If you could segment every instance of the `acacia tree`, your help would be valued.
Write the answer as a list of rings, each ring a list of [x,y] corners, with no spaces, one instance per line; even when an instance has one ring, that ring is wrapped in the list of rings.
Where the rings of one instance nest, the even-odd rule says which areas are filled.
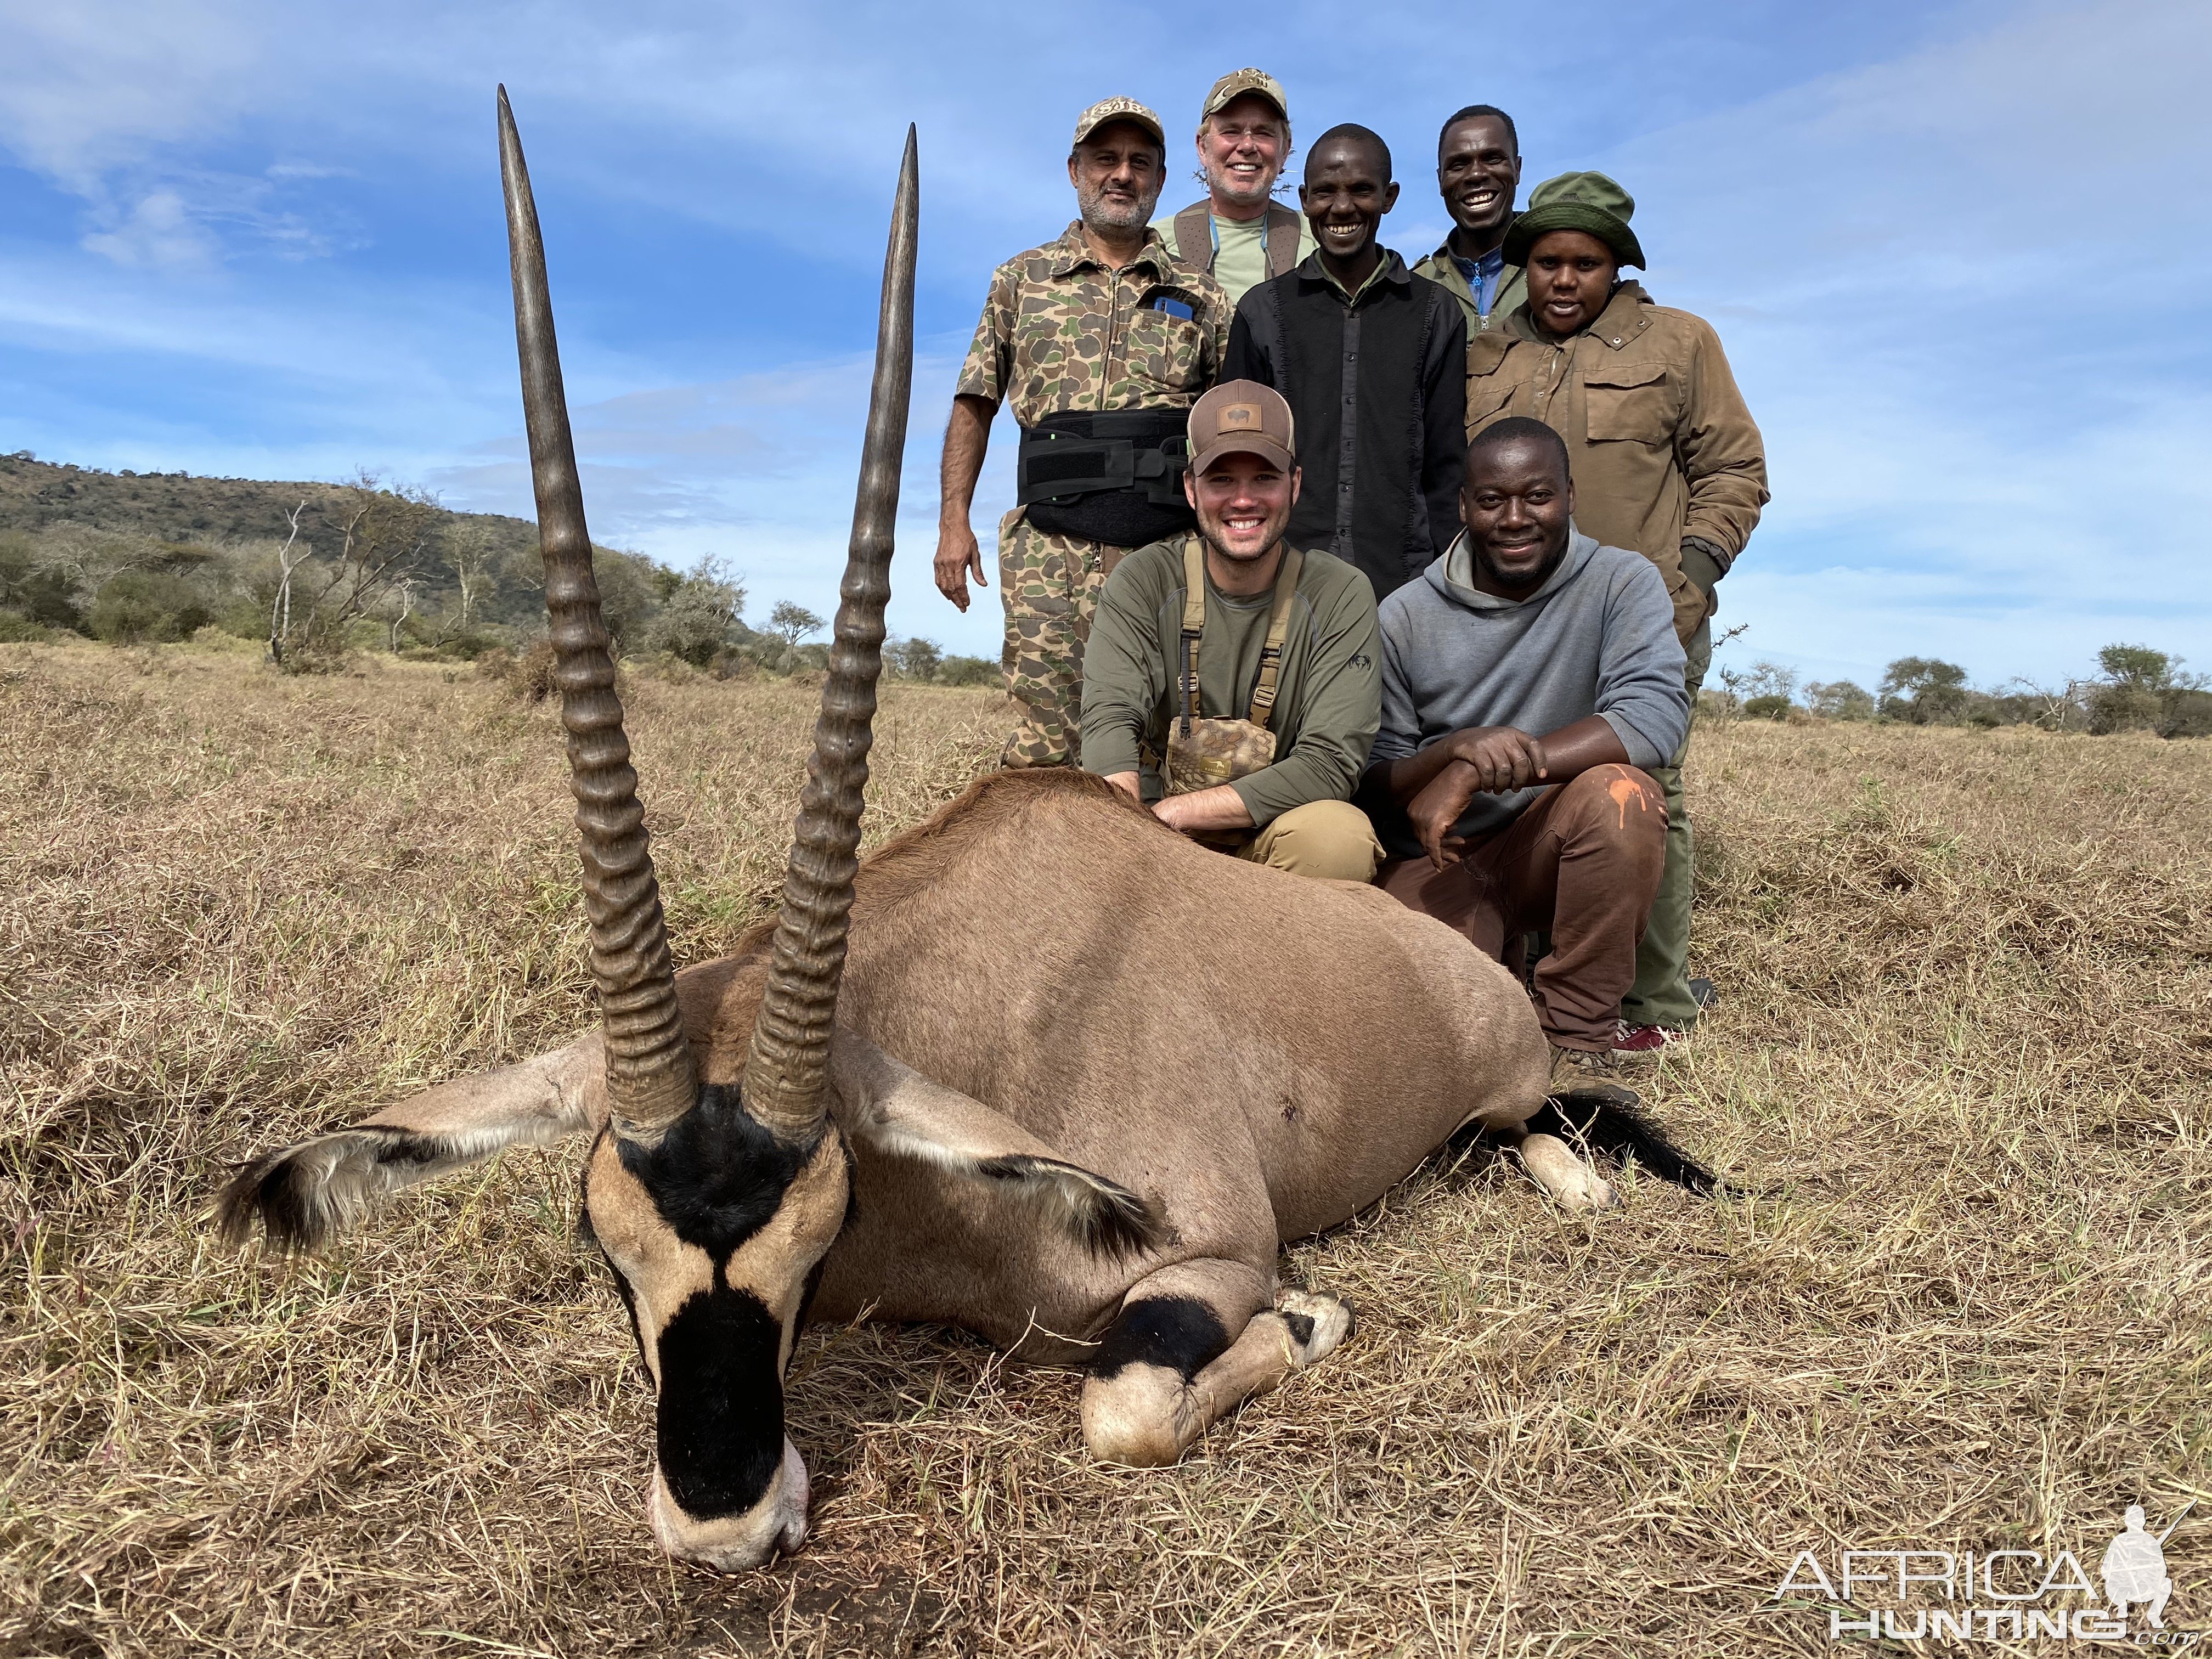
[[[288,516],[290,534],[278,554],[279,582],[272,603],[269,648],[271,659],[282,666],[291,624],[290,590],[295,574],[311,555],[311,547],[300,547],[300,520],[308,503],[303,498]]]
[[[773,608],[769,620],[768,631],[783,639],[787,647],[794,649],[808,635],[820,631],[825,624],[823,618],[795,603],[787,600],[778,602]]]
[[[399,590],[400,584],[425,574],[441,517],[435,498],[428,492],[407,488],[386,490],[374,476],[363,472],[346,489],[338,506],[339,544],[309,599],[302,624],[295,634],[288,629],[288,653],[278,659],[288,667],[305,669],[320,665],[338,655],[349,623],[368,615]]]

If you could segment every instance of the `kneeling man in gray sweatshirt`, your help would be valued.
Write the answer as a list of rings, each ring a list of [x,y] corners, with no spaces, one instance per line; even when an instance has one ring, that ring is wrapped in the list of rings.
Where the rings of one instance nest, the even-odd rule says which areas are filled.
[[[1376,879],[1404,904],[1443,921],[1503,961],[1527,932],[1549,931],[1553,948],[1534,969],[1535,1001],[1563,1079],[1626,1063],[1632,1056],[1616,1048],[1621,1000],[1634,981],[1636,951],[1664,867],[1667,815],[1662,792],[1642,768],[1662,764],[1682,742],[1690,717],[1683,658],[1664,581],[1642,554],[1601,545],[1574,529],[1567,450],[1556,434],[1538,421],[1515,417],[1485,428],[1470,445],[1460,508],[1466,528],[1424,574],[1381,603],[1382,721],[1360,794],[1389,856]]]

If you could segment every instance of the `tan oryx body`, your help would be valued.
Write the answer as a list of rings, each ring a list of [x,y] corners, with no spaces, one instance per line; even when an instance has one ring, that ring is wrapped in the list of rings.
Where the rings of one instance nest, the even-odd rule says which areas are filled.
[[[807,1478],[782,1429],[782,1376],[806,1314],[954,1322],[1032,1358],[1085,1366],[1084,1434],[1094,1454],[1133,1464],[1171,1462],[1222,1412],[1328,1352],[1350,1328],[1342,1304],[1276,1288],[1278,1243],[1349,1217],[1469,1121],[1498,1134],[1558,1200],[1583,1208],[1612,1201],[1605,1185],[1557,1138],[1525,1128],[1547,1103],[1547,1047],[1520,987],[1455,933],[1373,890],[1304,879],[1216,854],[1166,829],[1100,780],[1063,772],[992,776],[854,870],[908,386],[915,182],[911,137],[895,224],[854,544],[781,917],[727,959],[672,972],[591,573],[526,175],[502,94],[501,122],[525,387],[605,1030],[522,1065],[451,1084],[248,1166],[223,1195],[224,1231],[242,1238],[258,1221],[280,1248],[313,1249],[386,1192],[522,1141],[589,1132],[585,1212],[629,1305],[659,1405],[651,1522],[672,1553],[728,1570],[756,1565],[804,1536]],[[1627,1139],[1676,1178],[1705,1178],[1640,1131]]]

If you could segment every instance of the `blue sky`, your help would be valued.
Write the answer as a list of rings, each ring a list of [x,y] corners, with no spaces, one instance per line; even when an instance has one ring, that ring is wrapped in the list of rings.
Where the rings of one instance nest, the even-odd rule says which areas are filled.
[[[1300,137],[1357,118],[1391,141],[1405,192],[1385,240],[1417,256],[1447,227],[1431,182],[1435,127],[1462,102],[1496,101],[1518,118],[1529,185],[1568,167],[1601,167],[1633,191],[1654,295],[1714,321],[1767,437],[1776,500],[1723,594],[1723,622],[1750,626],[1730,652],[1870,683],[1895,655],[1943,655],[1988,683],[2086,672],[2100,644],[2141,641],[2212,666],[2203,545],[2211,514],[2212,9],[2198,4],[1589,4],[1494,14],[1400,6],[1221,8],[1140,5],[498,6],[0,3],[0,447],[90,465],[278,477],[380,475],[435,489],[450,506],[527,514],[493,130],[493,86],[509,85],[536,179],[594,534],[684,565],[717,552],[747,575],[756,617],[782,597],[829,611],[849,514],[887,204],[904,124],[920,124],[924,187],[918,382],[891,626],[995,655],[996,586],[963,619],[930,586],[938,443],[952,379],[994,264],[1059,231],[1073,212],[1062,166],[1073,113],[1097,96],[1132,93],[1184,131],[1214,76],[1255,62],[1284,80]],[[1011,495],[1011,429],[1001,421],[975,518],[985,541]]]

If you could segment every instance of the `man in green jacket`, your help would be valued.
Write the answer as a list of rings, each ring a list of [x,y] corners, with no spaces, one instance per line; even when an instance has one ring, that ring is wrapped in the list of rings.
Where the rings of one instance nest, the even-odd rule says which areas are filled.
[[[1249,67],[1223,76],[1214,83],[1203,104],[1195,143],[1207,198],[1151,222],[1180,262],[1212,275],[1226,293],[1232,310],[1247,289],[1293,268],[1315,248],[1304,216],[1271,198],[1292,146],[1285,91],[1273,76]]]
[[[1370,880],[1382,853],[1367,817],[1350,802],[1381,718],[1376,599],[1363,573],[1327,552],[1291,550],[1284,536],[1299,485],[1291,409],[1281,395],[1254,381],[1230,381],[1205,394],[1191,410],[1187,490],[1199,532],[1131,552],[1108,578],[1092,627],[1083,686],[1082,764],[1143,801],[1168,825],[1247,860],[1299,874],[1362,882]]]
[[[1507,260],[1503,243],[1516,218],[1514,206],[1522,165],[1512,118],[1492,105],[1479,104],[1462,108],[1448,119],[1440,133],[1437,173],[1439,190],[1455,226],[1443,245],[1414,267],[1415,273],[1446,287],[1459,301],[1465,314],[1468,340],[1507,317],[1526,298],[1522,264]]]

